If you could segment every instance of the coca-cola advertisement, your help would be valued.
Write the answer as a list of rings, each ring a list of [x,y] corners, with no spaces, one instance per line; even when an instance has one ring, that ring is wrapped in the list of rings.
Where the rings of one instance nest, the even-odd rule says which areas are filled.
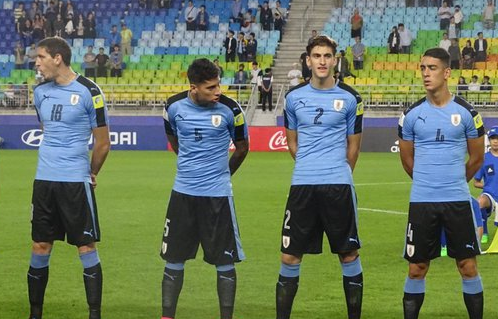
[[[250,151],[288,151],[286,136],[284,127],[249,127],[250,143]]]

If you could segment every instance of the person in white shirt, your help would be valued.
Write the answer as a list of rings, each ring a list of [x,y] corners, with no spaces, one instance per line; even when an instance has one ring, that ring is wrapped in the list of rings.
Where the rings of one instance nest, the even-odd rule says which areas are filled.
[[[252,61],[252,68],[250,72],[251,78],[250,82],[252,86],[257,86],[258,88],[258,93],[255,94],[259,94],[258,103],[261,104],[261,79],[263,75],[263,74],[262,70],[258,67],[258,62],[254,61],[253,63]]]
[[[445,49],[447,52],[451,45],[451,41],[448,37],[448,34],[446,33],[443,34],[443,39],[440,41],[439,46],[441,48]]]
[[[459,39],[461,30],[464,17],[462,10],[461,12],[461,7],[458,5],[456,5],[454,11],[453,18],[454,16],[457,32],[457,36]]]
[[[300,69],[299,71],[299,63],[293,63],[293,69],[289,71],[288,76],[288,77],[290,80],[289,87],[290,89],[300,84],[300,81],[302,77],[302,73]]]
[[[187,30],[191,31],[195,31],[196,29],[196,20],[198,12],[198,9],[194,6],[192,0],[188,1],[188,6],[185,8],[184,15],[187,26]]]
[[[478,82],[478,77],[477,75],[473,75],[471,79],[471,81],[468,85],[468,90],[471,91],[480,91],[480,84]]]
[[[495,8],[492,0],[488,0],[488,5],[484,8],[483,13],[483,27],[486,29],[494,29],[495,24],[494,20]]]
[[[446,30],[448,26],[451,15],[452,17],[451,10],[448,6],[448,5],[447,1],[443,1],[442,5],[439,9],[438,12],[438,16],[440,20],[440,30]]]
[[[401,53],[410,54],[411,48],[412,36],[411,32],[407,29],[405,27],[403,23],[399,23],[398,26],[398,32],[400,36]]]

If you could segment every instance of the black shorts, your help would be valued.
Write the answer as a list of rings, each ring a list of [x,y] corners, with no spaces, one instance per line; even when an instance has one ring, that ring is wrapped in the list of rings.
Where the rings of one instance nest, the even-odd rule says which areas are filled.
[[[460,260],[473,257],[480,254],[480,244],[476,230],[476,224],[470,201],[459,201],[455,202],[450,202],[438,203],[424,202],[410,203],[404,256],[409,262],[414,263],[426,262],[440,256],[441,245],[440,241],[443,227],[447,240],[447,246],[448,256]]]
[[[348,252],[361,248],[357,230],[357,220],[356,197],[352,185],[337,184],[339,185],[295,185],[291,186],[283,221],[281,251],[286,254],[297,256],[307,253],[312,254],[318,254],[322,252],[323,232],[327,234],[331,252],[336,253]]]
[[[244,253],[242,249],[238,226],[232,197],[215,197],[193,196],[177,192],[173,190],[169,202],[163,236],[163,242],[160,254],[162,258],[171,263],[179,263],[195,258],[200,242],[204,252],[204,259],[207,263],[219,266],[231,264],[245,259]]]
[[[52,242],[55,240],[64,240],[67,233],[67,243],[80,247],[100,240],[100,231],[98,219],[97,208],[94,192],[90,183],[80,182],[62,182],[35,180],[33,185],[32,208],[32,238],[34,242]]]

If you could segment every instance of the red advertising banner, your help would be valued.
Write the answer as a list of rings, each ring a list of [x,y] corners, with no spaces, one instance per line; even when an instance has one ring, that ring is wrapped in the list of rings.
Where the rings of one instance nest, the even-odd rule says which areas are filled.
[[[250,149],[252,151],[286,151],[288,150],[284,127],[249,127]]]

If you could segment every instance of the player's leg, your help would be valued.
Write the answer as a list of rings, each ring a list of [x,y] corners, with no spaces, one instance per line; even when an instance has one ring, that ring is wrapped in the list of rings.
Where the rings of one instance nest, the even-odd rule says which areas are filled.
[[[195,258],[199,243],[199,238],[196,226],[196,221],[193,207],[198,197],[182,194],[172,190],[167,210],[166,219],[164,227],[162,248],[160,253],[162,258],[167,261],[163,274],[162,287],[162,318],[167,319],[175,317],[178,299],[182,289],[184,274],[184,265],[186,260]]]
[[[488,216],[490,216],[492,209],[493,209],[492,204],[490,197],[485,194],[481,194],[478,199],[480,209],[481,213],[482,222],[483,226],[483,230],[481,240],[482,243],[487,243],[489,239],[487,223]]]
[[[290,318],[293,302],[298,290],[301,260],[304,253],[320,253],[322,248],[323,232],[323,228],[319,219],[317,203],[314,197],[315,186],[297,185],[293,185],[290,189],[282,226],[282,233],[281,250],[282,254],[280,271],[276,288],[276,319],[286,319]]]
[[[404,258],[409,261],[409,271],[404,286],[403,307],[405,319],[417,319],[423,303],[425,295],[425,278],[428,271],[431,260],[440,256],[440,242],[442,227],[440,217],[444,207],[443,204],[435,203],[410,203],[408,221],[406,233]]]
[[[469,319],[483,319],[483,307],[484,303],[483,292],[483,287],[481,278],[479,275],[477,268],[476,257],[456,261],[457,266],[462,278],[462,285],[464,300],[469,315]]]
[[[95,243],[91,243],[86,245],[78,247],[79,256],[83,267],[83,278],[87,301],[89,308],[89,319],[101,319],[101,314],[102,294],[103,278],[102,269],[97,249]]]
[[[227,197],[201,197],[197,203],[197,208],[196,210],[201,244],[204,252],[204,260],[210,264],[216,265],[217,273],[217,291],[219,299],[220,319],[232,319],[234,311],[237,281],[236,271],[234,264],[245,259],[244,252],[242,248],[239,229],[236,218],[233,197],[229,196]]]
[[[42,319],[44,297],[49,275],[49,263],[50,255],[53,243],[43,242],[33,242],[30,266],[27,275],[28,291],[30,306],[30,319]]]
[[[349,319],[359,319],[361,316],[363,289],[363,275],[361,262],[358,251],[360,247],[360,240],[358,235],[357,226],[358,222],[356,205],[357,201],[354,189],[351,185],[322,185],[318,187],[319,194],[318,199],[321,221],[327,235],[332,253],[338,254],[341,265],[343,277],[343,285]]]

